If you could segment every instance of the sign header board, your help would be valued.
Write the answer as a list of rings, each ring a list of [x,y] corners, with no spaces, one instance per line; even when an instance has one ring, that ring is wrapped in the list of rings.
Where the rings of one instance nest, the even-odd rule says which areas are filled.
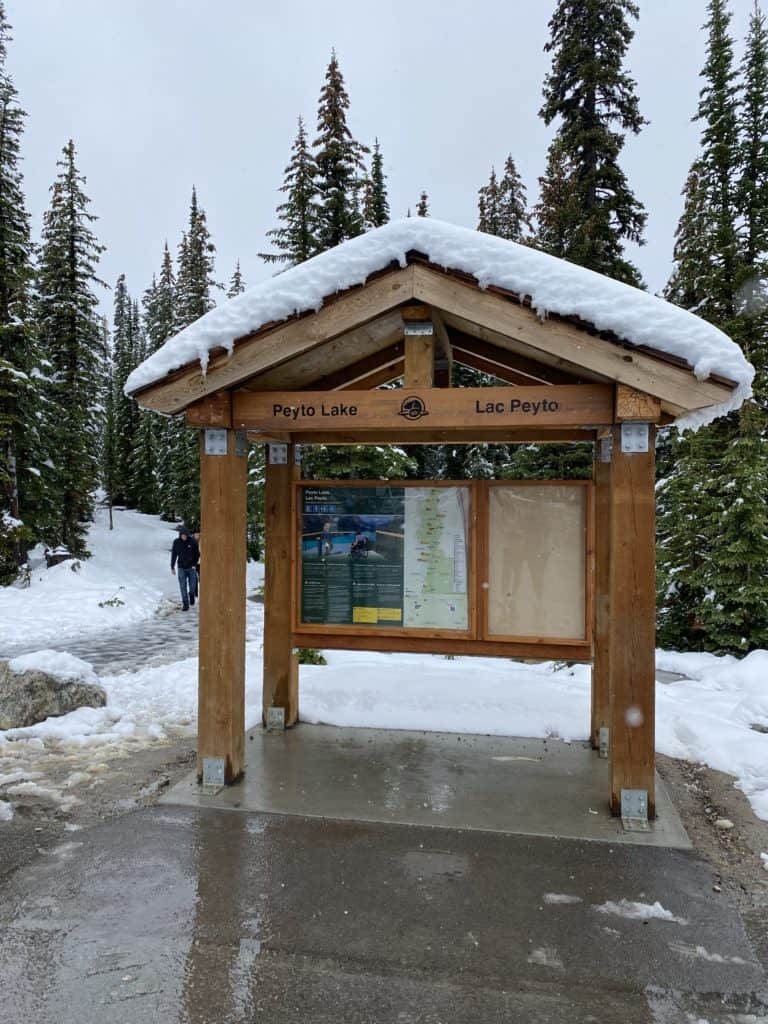
[[[233,396],[233,427],[241,429],[291,431],[345,431],[416,427],[438,431],[453,428],[541,426],[590,426],[613,422],[613,390],[611,385],[591,384],[552,386],[488,388],[439,388],[328,392],[235,392]]]

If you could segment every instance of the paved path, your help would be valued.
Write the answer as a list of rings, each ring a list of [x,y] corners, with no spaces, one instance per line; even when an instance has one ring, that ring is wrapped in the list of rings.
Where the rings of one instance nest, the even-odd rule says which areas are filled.
[[[214,811],[156,807],[78,833],[16,871],[0,889],[0,1024],[254,1024],[607,1024],[750,1024],[766,1018],[766,978],[737,914],[714,888],[708,868],[691,853],[589,842]],[[620,913],[622,899],[663,906],[667,918],[634,919]]]
[[[168,663],[197,654],[198,615],[196,606],[187,613],[168,605],[155,617],[121,629],[89,635],[64,638],[48,646],[53,650],[66,651],[91,663],[100,675],[116,674],[123,671],[132,671],[141,667]],[[39,649],[39,645],[26,645],[7,648],[0,652],[1,658],[10,658]]]

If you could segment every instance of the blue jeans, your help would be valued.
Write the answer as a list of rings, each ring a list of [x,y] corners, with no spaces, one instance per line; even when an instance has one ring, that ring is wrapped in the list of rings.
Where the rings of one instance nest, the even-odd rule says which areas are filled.
[[[191,601],[195,600],[197,596],[198,584],[197,572],[195,567],[185,568],[178,566],[177,571],[178,579],[183,607],[188,607]]]

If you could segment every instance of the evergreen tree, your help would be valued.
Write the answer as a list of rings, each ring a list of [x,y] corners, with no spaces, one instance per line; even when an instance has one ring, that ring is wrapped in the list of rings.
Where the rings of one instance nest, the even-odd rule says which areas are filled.
[[[326,72],[325,81],[319,100],[316,146],[317,182],[320,206],[317,236],[320,250],[325,250],[361,233],[364,227],[359,201],[360,190],[365,180],[365,167],[362,156],[370,151],[354,139],[346,121],[349,99],[334,51]]]
[[[422,190],[416,210],[418,217],[429,217],[429,198],[426,191]]]
[[[573,193],[574,209],[578,211],[564,256],[568,260],[631,284],[640,284],[639,272],[624,256],[623,241],[640,243],[647,215],[634,195],[618,162],[624,143],[624,132],[640,133],[644,122],[639,110],[633,79],[623,70],[623,60],[634,33],[630,20],[638,17],[638,7],[632,0],[559,0],[549,25],[551,37],[544,49],[552,54],[552,67],[544,82],[544,102],[540,114],[548,126],[558,118],[559,124],[553,147],[561,146],[571,170],[569,180]]]
[[[230,299],[235,297],[245,291],[245,285],[242,277],[239,260],[238,260],[227,291],[227,298]]]
[[[499,204],[499,186],[495,170],[492,166],[492,168],[488,184],[480,188],[478,192],[478,231],[498,236],[500,227]]]
[[[114,456],[111,497],[114,504],[134,506],[130,477],[130,466],[135,444],[135,432],[138,419],[137,403],[125,396],[124,389],[127,378],[138,363],[133,320],[133,304],[126,285],[125,274],[118,276],[114,291],[114,303],[112,345],[112,373],[113,389],[112,402],[114,421]]]
[[[129,466],[130,490],[133,504],[142,513],[155,514],[159,511],[159,495],[157,466],[158,446],[157,417],[152,411],[141,409],[133,402],[136,415],[134,427],[134,443]],[[138,304],[134,301],[132,311],[133,343],[136,365],[142,362],[148,355],[146,333],[142,325]]]
[[[193,188],[188,227],[180,242],[174,302],[175,323],[174,333],[178,332],[213,308],[212,289],[220,287],[214,279],[214,261],[215,247],[211,240],[204,211],[199,207],[195,190]],[[167,478],[164,482],[164,511],[185,521],[191,528],[199,524],[199,443],[198,432],[185,427],[183,418],[174,418],[169,425],[165,442]]]
[[[285,263],[291,266],[304,262],[319,251],[318,233],[320,212],[317,182],[318,167],[309,147],[303,120],[299,116],[297,135],[293,145],[291,159],[285,170],[284,181],[280,190],[286,197],[285,201],[276,207],[281,226],[266,233],[279,252],[260,255],[266,262]]]
[[[534,209],[536,225],[535,243],[538,248],[560,258],[567,258],[575,248],[574,242],[582,214],[573,184],[574,170],[562,139],[557,135],[549,148],[545,174],[539,178],[540,198]]]
[[[302,451],[302,474],[305,479],[400,479],[411,474],[415,469],[415,464],[412,458],[402,449],[394,445],[383,446],[361,445],[336,446],[332,445],[316,445]]]
[[[44,523],[44,484],[38,464],[41,460],[41,437],[37,427],[40,409],[39,362],[29,308],[32,249],[28,214],[25,207],[20,159],[20,142],[26,115],[19,105],[16,91],[6,67],[10,27],[5,18],[4,4],[0,3],[0,585],[13,579],[19,566],[24,560],[26,543],[36,540]]]
[[[105,494],[105,501],[109,510],[109,527],[113,530],[113,521],[112,510],[115,503],[117,446],[116,409],[117,388],[115,374],[115,363],[107,320],[102,321],[102,335],[105,353],[105,367],[103,375],[103,433],[101,451],[101,479]]]
[[[495,169],[492,169],[488,184],[479,190],[478,199],[479,222],[478,230],[521,243],[525,237],[524,229],[532,230],[527,208],[526,189],[510,154],[505,161],[504,175],[500,183],[497,179]]]
[[[53,473],[57,518],[54,540],[67,546],[72,554],[85,555],[85,522],[92,517],[94,489],[99,477],[99,443],[102,431],[100,401],[103,390],[103,373],[106,356],[94,287],[103,284],[96,276],[96,268],[102,249],[89,225],[97,219],[88,210],[89,200],[83,189],[85,180],[75,166],[75,146],[71,140],[64,148],[59,173],[51,189],[51,204],[44,216],[43,239],[38,281],[37,320],[42,351],[52,366],[49,384],[50,405],[47,424],[55,463]]]
[[[364,210],[364,220],[367,228],[375,228],[381,226],[389,221],[390,215],[386,185],[386,176],[383,170],[383,160],[378,139],[374,143],[370,173],[366,186],[366,192]]]
[[[158,350],[175,332],[177,322],[175,308],[176,285],[171,254],[166,242],[164,249],[159,278],[154,280],[144,296],[144,331],[148,356]],[[173,497],[173,472],[175,447],[180,431],[177,421],[149,413],[154,430],[155,464],[155,477],[157,492],[158,509],[163,516],[170,519],[175,519]]]

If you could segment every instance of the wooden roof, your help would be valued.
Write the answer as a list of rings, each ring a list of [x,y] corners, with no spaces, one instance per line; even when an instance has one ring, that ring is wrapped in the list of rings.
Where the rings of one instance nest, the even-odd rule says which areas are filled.
[[[483,289],[469,275],[435,266],[417,253],[409,253],[406,267],[393,266],[370,276],[365,283],[327,297],[319,310],[267,325],[235,342],[233,352],[213,351],[205,375],[196,361],[133,393],[141,406],[168,414],[177,414],[199,400],[223,390],[335,390],[376,388],[403,374],[403,307],[415,302],[429,305],[440,345],[456,362],[486,372],[508,385],[618,382],[659,399],[666,419],[729,401],[736,384],[720,376],[698,381],[687,363],[659,350],[633,346],[576,319],[551,316],[542,321],[516,294],[493,287]]]

